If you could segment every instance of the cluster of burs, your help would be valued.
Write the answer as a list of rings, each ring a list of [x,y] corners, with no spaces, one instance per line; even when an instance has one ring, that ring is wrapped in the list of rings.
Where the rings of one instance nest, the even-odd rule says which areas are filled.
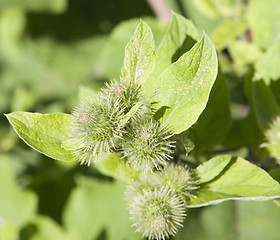
[[[90,97],[82,101],[79,106],[74,109],[73,113],[72,138],[79,144],[74,154],[83,163],[90,164],[91,162],[96,163],[100,161],[109,153],[120,154],[120,161],[124,161],[128,165],[137,173],[133,183],[127,187],[126,196],[129,206],[131,218],[136,231],[141,232],[149,239],[167,239],[171,236],[175,235],[178,229],[182,224],[186,215],[186,210],[187,200],[194,195],[191,194],[196,187],[193,178],[188,170],[181,165],[173,163],[175,144],[173,138],[172,130],[162,124],[153,118],[154,112],[151,104],[145,101],[141,85],[134,82],[118,81],[112,81],[94,97]]]

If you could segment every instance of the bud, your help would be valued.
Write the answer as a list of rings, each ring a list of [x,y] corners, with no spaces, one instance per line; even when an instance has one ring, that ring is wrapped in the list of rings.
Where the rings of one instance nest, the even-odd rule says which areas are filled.
[[[191,174],[190,170],[181,165],[176,165],[172,163],[166,167],[164,169],[160,174],[161,180],[162,185],[169,188],[178,193],[188,198],[194,197],[193,192],[194,190],[198,188],[197,185],[197,181],[195,180],[195,176],[192,175],[194,174]]]
[[[179,227],[181,227],[186,215],[184,202],[182,198],[170,189],[162,187],[163,188],[159,188],[144,190],[140,191],[134,198],[130,206],[130,212],[131,218],[134,223],[132,226],[136,227],[136,232],[143,232],[143,236],[148,237],[148,239],[156,239],[158,240],[167,238],[175,235]]]
[[[165,126],[160,125],[159,122],[152,119],[148,119],[140,121],[133,121],[130,126],[127,127],[127,135],[125,136],[122,144],[124,157],[126,157],[128,161],[134,168],[138,170],[143,171],[153,170],[153,168],[159,169],[167,165],[167,161],[171,159],[174,147],[174,143],[171,139],[172,135],[169,129]]]
[[[78,143],[78,147],[74,154],[80,159],[81,163],[86,163],[90,164],[90,162],[98,160],[98,154],[106,152],[106,153],[110,152],[118,147],[119,142],[122,138],[123,132],[123,126],[120,126],[119,122],[123,119],[123,107],[120,102],[120,99],[105,98],[101,95],[95,98],[89,98],[81,102],[79,106],[75,108],[72,114],[73,115],[72,130],[71,136]]]
[[[111,81],[111,82],[106,84],[106,88],[102,89],[104,96],[110,97],[114,100],[119,100],[124,109],[124,114],[128,112],[136,103],[144,101],[141,87],[142,86],[137,83],[131,82],[124,82]]]
[[[143,236],[147,237],[150,239],[164,239],[175,235],[179,227],[181,227],[186,215],[185,209],[186,209],[188,199],[194,196],[193,192],[197,187],[197,182],[186,168],[180,165],[169,164],[161,171],[157,171],[147,174],[143,172],[139,174],[139,178],[131,185],[127,187],[127,191],[125,193],[127,201],[128,201],[131,218],[134,227],[136,227],[136,231],[143,232]]]

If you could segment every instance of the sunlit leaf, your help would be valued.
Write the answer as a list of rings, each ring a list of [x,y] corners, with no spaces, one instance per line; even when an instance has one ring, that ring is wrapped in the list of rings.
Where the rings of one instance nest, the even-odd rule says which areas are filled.
[[[147,23],[141,21],[137,27],[132,37],[128,43],[125,49],[125,54],[124,63],[123,67],[121,71],[121,78],[126,81],[138,82],[144,85],[147,79],[151,73],[154,67],[155,55],[155,49],[153,35],[151,29]]]
[[[207,35],[204,34],[203,38],[199,42],[195,44],[191,50],[182,56],[162,73],[156,83],[154,98],[154,100],[157,104],[157,108],[166,107],[162,120],[162,121],[173,129],[175,133],[180,133],[189,128],[192,124],[196,122],[199,116],[205,107],[213,84],[216,78],[217,72],[217,58],[215,49],[213,44]]]
[[[11,123],[19,137],[23,139],[29,146],[42,153],[48,156],[57,160],[71,161],[76,159],[72,156],[72,152],[67,150],[62,147],[62,142],[69,139],[69,134],[71,130],[70,123],[72,119],[71,115],[59,113],[53,114],[45,114],[22,112],[15,112],[6,115],[10,123]]]
[[[218,156],[211,159],[197,168],[197,173],[201,178],[202,184],[200,188],[197,192],[197,197],[190,200],[189,207],[197,207],[215,204],[228,200],[251,200],[260,201],[279,198],[280,196],[280,187],[278,182],[273,179],[267,172],[251,163],[239,157],[234,157],[226,155]],[[206,175],[206,180],[204,176],[204,175]]]
[[[262,48],[266,49],[279,37],[280,29],[280,15],[279,13],[280,9],[279,0],[269,0],[265,1],[259,0],[250,0],[248,4],[247,16],[250,29],[252,33],[253,41],[257,44]],[[265,35],[264,33],[265,30]]]

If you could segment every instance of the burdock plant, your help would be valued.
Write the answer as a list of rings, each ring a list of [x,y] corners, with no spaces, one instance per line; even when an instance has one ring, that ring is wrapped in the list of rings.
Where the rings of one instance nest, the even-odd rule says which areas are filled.
[[[195,168],[191,170],[183,160],[190,150],[189,129],[198,119],[206,106],[210,92],[217,75],[217,56],[213,43],[204,32],[201,37],[190,21],[174,13],[173,20],[156,52],[152,31],[148,25],[141,20],[125,50],[124,66],[121,71],[120,81],[111,81],[95,96],[91,96],[85,99],[69,114],[58,113],[46,114],[19,112],[9,113],[7,117],[17,133],[28,145],[54,159],[66,161],[78,161],[89,165],[93,163],[96,168],[103,173],[115,178],[125,180],[128,185],[126,197],[133,226],[147,238],[159,240],[175,236],[176,232],[183,226],[187,208],[205,206],[231,199],[266,200],[280,197],[280,186],[265,171],[241,158],[228,155],[219,155],[202,164],[198,161],[191,164]],[[201,118],[204,137],[209,129],[204,126],[208,116],[211,125],[216,115],[208,112]],[[267,131],[266,137],[271,142],[280,138],[271,131]],[[272,126],[272,130],[280,128],[278,119]],[[220,99],[215,99],[214,103],[219,103]],[[196,128],[202,126],[197,123]]]

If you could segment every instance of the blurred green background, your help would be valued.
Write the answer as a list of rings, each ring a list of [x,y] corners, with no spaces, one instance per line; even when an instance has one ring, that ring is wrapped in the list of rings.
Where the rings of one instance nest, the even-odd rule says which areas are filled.
[[[0,0],[0,226],[0,240],[30,239],[35,240],[97,240],[106,239],[110,240],[141,239],[140,234],[134,234],[123,197],[124,184],[113,180],[98,173],[93,167],[81,166],[76,163],[66,163],[55,161],[46,157],[25,145],[16,135],[3,114],[15,111],[26,111],[46,113],[61,112],[70,113],[87,87],[97,90],[109,79],[118,79],[123,59],[125,46],[141,18],[145,20],[152,28],[157,46],[167,28],[167,23],[158,19],[147,1],[127,0]],[[246,35],[249,27],[255,32],[254,17],[261,8],[261,1],[254,1],[249,11],[247,1],[219,0],[214,1],[176,0],[166,1],[168,7],[192,20],[197,28],[206,31],[214,41],[219,52],[220,63],[230,90],[230,97],[234,107],[232,112],[233,116],[242,115],[244,98],[243,87],[244,77],[250,70],[250,65],[272,45],[273,39],[262,39],[258,36],[256,43],[240,42],[240,35]],[[270,201],[261,203],[241,202],[228,202],[215,206],[190,210],[184,228],[180,230],[176,239],[204,239],[243,240],[257,239],[278,240],[280,235],[278,224],[280,220],[280,211],[274,203]],[[269,0],[269,4],[277,6],[275,11],[280,9],[278,0]],[[273,14],[276,29],[280,18]],[[267,16],[257,15],[258,19]],[[236,144],[229,141],[228,146]],[[257,132],[256,143],[259,136]]]

